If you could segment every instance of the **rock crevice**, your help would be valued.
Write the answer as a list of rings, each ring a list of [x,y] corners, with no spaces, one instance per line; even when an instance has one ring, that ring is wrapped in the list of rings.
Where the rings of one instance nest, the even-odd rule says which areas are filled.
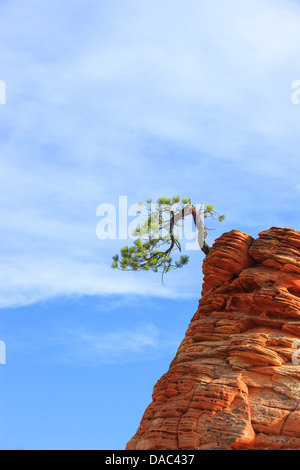
[[[168,370],[159,380],[153,389],[152,402],[146,410],[136,433],[128,443],[126,449],[156,450],[269,449],[300,449],[300,366],[295,345],[300,344],[300,232],[291,229],[273,228],[260,233],[257,239],[237,230],[225,233],[217,239],[203,263],[204,278],[199,306]]]

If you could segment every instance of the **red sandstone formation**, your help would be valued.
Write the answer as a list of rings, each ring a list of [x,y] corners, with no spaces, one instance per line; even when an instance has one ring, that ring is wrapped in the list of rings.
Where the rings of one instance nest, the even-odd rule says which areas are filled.
[[[146,410],[136,434],[127,444],[127,450],[162,450],[261,449],[300,449],[300,362],[300,349],[295,349],[295,341],[300,341],[300,232],[290,229],[273,228],[260,233],[258,240],[237,230],[223,234],[214,244],[203,264],[204,282],[199,308],[192,319],[185,336],[169,369],[156,384],[153,391],[153,400]]]

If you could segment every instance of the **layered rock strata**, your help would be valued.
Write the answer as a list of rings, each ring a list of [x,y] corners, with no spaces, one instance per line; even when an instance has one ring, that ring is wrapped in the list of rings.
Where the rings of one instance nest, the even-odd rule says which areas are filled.
[[[185,336],[169,369],[156,384],[153,390],[152,402],[146,410],[136,433],[125,447],[129,450],[169,450],[300,449],[300,231],[273,227],[259,234],[258,240],[235,229],[216,240],[209,254],[203,262],[204,283],[198,309],[191,321]]]

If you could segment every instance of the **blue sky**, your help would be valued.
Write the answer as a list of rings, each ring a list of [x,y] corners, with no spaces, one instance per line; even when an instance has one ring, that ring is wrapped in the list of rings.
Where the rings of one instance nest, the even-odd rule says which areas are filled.
[[[144,410],[150,401],[154,383],[167,369],[196,309],[201,290],[203,252],[191,251],[189,266],[166,277],[165,288],[154,273],[124,273],[111,270],[111,258],[125,242],[121,240],[99,240],[96,235],[96,208],[103,203],[118,205],[119,196],[126,195],[130,205],[150,197],[181,195],[197,203],[213,203],[218,212],[226,214],[226,221],[211,233],[209,242],[226,230],[239,229],[254,236],[271,226],[290,227],[299,230],[299,184],[300,106],[292,103],[292,82],[299,79],[300,5],[292,0],[234,2],[190,0],[139,1],[101,0],[44,0],[0,0],[0,79],[6,84],[6,104],[0,106],[1,169],[0,338],[6,345],[7,363],[0,366],[1,447],[5,449],[67,448],[122,449],[136,430]]]

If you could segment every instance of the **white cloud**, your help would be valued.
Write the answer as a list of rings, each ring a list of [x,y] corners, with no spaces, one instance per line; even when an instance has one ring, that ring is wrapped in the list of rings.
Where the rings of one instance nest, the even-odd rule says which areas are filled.
[[[0,307],[16,307],[50,299],[57,296],[108,295],[125,294],[139,296],[150,296],[166,298],[172,298],[189,296],[187,292],[180,293],[174,286],[168,287],[163,287],[158,277],[150,280],[135,273],[129,273],[111,272],[109,259],[107,265],[92,263],[86,260],[75,259],[71,261],[62,255],[53,256],[50,251],[44,257],[33,254],[22,259],[12,256],[2,258],[1,263],[2,268],[0,278],[1,282]]]
[[[82,330],[64,330],[63,341],[66,347],[66,355],[61,360],[76,360],[80,362],[96,363],[103,362],[109,363],[132,360],[137,360],[141,357],[153,352],[162,347],[158,329],[153,324],[146,324],[146,325],[135,327],[130,330],[118,330],[114,332],[102,333],[95,334]]]
[[[62,326],[48,327],[48,331],[36,331],[28,329],[22,339],[10,338],[12,351],[23,351],[34,355],[36,361],[40,360],[39,350],[43,352],[42,358],[44,362],[58,363],[75,363],[81,365],[92,365],[132,362],[160,357],[163,353],[177,347],[178,341],[178,336],[174,334],[166,338],[164,333],[152,323],[141,323],[130,328],[117,326],[111,332],[104,328],[93,328],[78,326],[66,327]]]

